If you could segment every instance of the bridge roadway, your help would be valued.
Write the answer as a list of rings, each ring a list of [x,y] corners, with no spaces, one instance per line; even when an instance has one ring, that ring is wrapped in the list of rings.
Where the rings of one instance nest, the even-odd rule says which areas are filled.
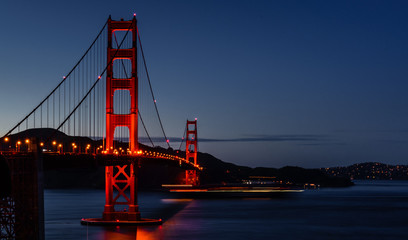
[[[157,152],[146,150],[141,150],[136,154],[106,154],[102,153],[98,154],[72,153],[44,152],[42,155],[44,161],[50,163],[54,162],[55,164],[59,166],[63,165],[63,162],[69,161],[71,162],[82,163],[85,165],[92,163],[97,165],[104,166],[126,165],[131,163],[146,164],[167,164],[173,166],[178,166],[184,169],[189,170],[202,170],[202,167],[186,160],[186,159],[181,157],[169,154]],[[29,153],[25,152],[1,152],[7,157],[15,157],[19,156],[30,155]]]

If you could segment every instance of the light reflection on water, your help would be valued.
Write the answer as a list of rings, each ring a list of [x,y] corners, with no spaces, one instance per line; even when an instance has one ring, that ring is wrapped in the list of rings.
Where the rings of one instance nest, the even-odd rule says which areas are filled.
[[[142,217],[149,218],[162,218],[165,222],[160,226],[126,227],[112,227],[84,226],[80,225],[80,219],[86,217],[100,217],[102,213],[104,204],[104,190],[45,190],[45,201],[46,239],[104,239],[108,240],[125,239],[141,239],[145,240],[156,239],[212,239],[357,239],[405,239],[408,226],[406,219],[408,215],[408,182],[388,181],[359,181],[356,186],[349,188],[316,190],[303,192],[292,198],[278,199],[188,200],[190,199],[173,200],[159,193],[139,193],[139,200]]]

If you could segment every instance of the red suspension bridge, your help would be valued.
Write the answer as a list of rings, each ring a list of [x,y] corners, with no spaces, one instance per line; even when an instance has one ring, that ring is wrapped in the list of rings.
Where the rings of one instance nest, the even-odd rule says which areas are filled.
[[[12,158],[36,149],[45,157],[70,159],[91,157],[105,162],[105,207],[100,222],[136,223],[145,221],[141,218],[137,202],[137,173],[139,163],[157,160],[174,162],[186,169],[184,185],[199,185],[198,172],[202,170],[197,161],[197,119],[187,122],[179,150],[184,142],[186,146],[185,156],[181,150],[174,154],[153,150],[158,146],[170,148],[169,140],[165,132],[150,79],[135,15],[131,20],[113,21],[110,16],[92,43],[72,69],[67,73],[53,90],[28,114],[1,138],[2,155]]]

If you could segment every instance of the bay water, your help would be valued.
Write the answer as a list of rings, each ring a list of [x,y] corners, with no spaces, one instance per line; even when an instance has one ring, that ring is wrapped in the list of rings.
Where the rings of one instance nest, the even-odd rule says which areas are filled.
[[[363,239],[407,239],[408,221],[408,181],[355,181],[355,186],[346,188],[328,188],[316,190],[309,190],[282,198],[238,199],[205,199],[201,200],[183,199],[174,199],[165,194],[158,192],[139,192],[139,199],[140,210],[143,218],[154,218],[163,220],[163,224],[159,226],[149,226],[131,227],[127,226],[105,227],[80,225],[80,218],[88,218],[101,217],[105,199],[103,190],[83,189],[45,190],[44,194],[46,239],[86,239],[121,240],[134,239],[143,240],[158,239],[162,240],[175,239],[179,240],[252,239]]]

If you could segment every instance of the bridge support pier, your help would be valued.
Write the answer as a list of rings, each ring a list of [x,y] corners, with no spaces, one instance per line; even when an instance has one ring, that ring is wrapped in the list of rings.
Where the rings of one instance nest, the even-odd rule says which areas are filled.
[[[104,207],[104,211],[101,218],[89,218],[81,220],[81,224],[86,225],[155,225],[163,223],[161,219],[149,219],[141,218],[139,207],[137,204],[137,177],[138,161],[137,159],[126,165],[106,166],[105,176],[106,178],[106,203]],[[119,210],[114,208],[119,205],[123,205],[126,208]]]
[[[103,221],[137,221],[141,219],[140,216],[139,208],[137,204],[137,167],[135,167],[135,162],[128,165],[106,166],[105,175],[106,182],[105,187],[106,203],[104,208],[103,217]],[[128,209],[120,211],[115,210],[115,205],[127,205]],[[114,191],[116,190],[117,194],[113,199]],[[129,195],[127,195],[126,192],[129,188]]]
[[[44,226],[44,212],[43,189],[43,164],[42,153],[37,140],[32,138],[30,141],[30,152],[18,153],[0,155],[0,188],[0,196],[0,239],[24,239],[41,240],[45,239]],[[2,184],[7,184],[6,188],[1,188]]]
[[[199,185],[199,177],[196,170],[187,170],[185,171],[186,175],[185,177],[186,185],[190,185],[195,186]]]

